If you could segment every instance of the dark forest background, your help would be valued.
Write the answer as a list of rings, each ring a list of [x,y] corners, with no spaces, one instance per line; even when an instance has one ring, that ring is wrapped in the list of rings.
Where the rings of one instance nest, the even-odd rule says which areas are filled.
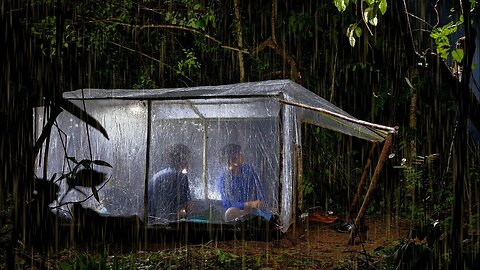
[[[480,211],[480,114],[478,97],[480,81],[478,69],[480,49],[477,33],[480,28],[478,1],[339,0],[307,1],[272,0],[268,1],[211,1],[195,0],[167,1],[129,0],[41,1],[13,1],[2,1],[0,19],[0,108],[1,120],[0,223],[3,259],[11,258],[26,226],[35,226],[27,223],[26,205],[34,184],[32,166],[36,153],[33,129],[32,107],[49,105],[53,111],[64,106],[61,99],[62,92],[85,88],[156,88],[227,84],[240,82],[287,78],[293,80],[360,119],[389,126],[399,126],[399,131],[395,137],[368,214],[391,218],[407,218],[424,225],[438,220],[450,239],[447,250],[454,251],[448,262],[459,267],[479,247]],[[342,213],[347,210],[371,148],[370,143],[310,126],[304,126],[304,168],[303,209],[318,206]],[[380,144],[372,154],[373,165],[377,162],[381,148]]]

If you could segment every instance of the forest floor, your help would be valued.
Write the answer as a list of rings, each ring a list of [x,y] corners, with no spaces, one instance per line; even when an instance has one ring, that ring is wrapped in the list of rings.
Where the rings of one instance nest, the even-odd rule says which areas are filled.
[[[369,229],[363,234],[364,238],[361,242],[357,236],[355,245],[347,244],[351,233],[342,233],[335,230],[333,225],[314,223],[302,224],[291,229],[279,240],[267,242],[263,241],[228,241],[209,243],[208,245],[216,250],[217,259],[220,263],[219,269],[225,269],[223,266],[232,265],[226,269],[236,269],[240,267],[244,269],[360,269],[359,264],[364,265],[367,269],[379,263],[384,263],[386,258],[406,235],[410,228],[409,222],[401,221],[387,226],[384,220],[376,219],[367,219],[365,224]],[[191,253],[201,254],[201,252],[195,252],[195,247]],[[199,246],[200,250],[205,247]]]
[[[366,218],[365,225],[369,228],[364,234],[364,240],[360,242],[358,237],[355,245],[348,245],[350,234],[339,232],[334,229],[335,225],[309,222],[300,223],[293,227],[279,239],[269,241],[229,240],[187,244],[171,241],[149,245],[147,249],[131,252],[110,252],[102,255],[70,250],[51,257],[47,264],[47,268],[56,269],[129,269],[359,269],[376,268],[380,265],[384,265],[389,262],[389,257],[400,242],[407,234],[412,225],[408,222],[403,220],[394,221],[389,224],[382,218]],[[26,267],[26,269],[37,269],[37,267]]]

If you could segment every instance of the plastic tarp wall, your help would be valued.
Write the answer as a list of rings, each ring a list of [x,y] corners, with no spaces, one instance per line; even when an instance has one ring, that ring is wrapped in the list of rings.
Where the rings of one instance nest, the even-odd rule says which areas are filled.
[[[62,112],[57,119],[57,125],[53,127],[49,144],[47,180],[56,174],[56,180],[63,174],[70,172],[76,164],[66,157],[73,157],[77,160],[87,159],[107,161],[113,168],[95,165],[95,170],[106,172],[108,181],[98,186],[100,202],[95,201],[90,188],[79,188],[82,192],[69,188],[65,179],[58,182],[61,187],[59,198],[52,206],[61,205],[59,214],[68,218],[69,213],[66,203],[84,201],[81,206],[91,208],[104,215],[115,216],[123,216],[136,215],[143,218],[144,214],[145,178],[150,182],[155,174],[168,166],[168,151],[174,145],[180,143],[185,145],[191,150],[191,163],[187,173],[191,200],[196,203],[195,216],[196,220],[214,223],[223,223],[224,211],[220,200],[219,183],[219,176],[226,166],[219,153],[224,146],[231,143],[240,145],[245,156],[245,163],[251,166],[258,175],[265,199],[264,209],[273,214],[280,214],[279,197],[280,182],[286,179],[280,179],[280,104],[276,100],[269,98],[256,98],[240,99],[215,99],[143,101],[104,99],[85,100],[86,111],[101,123],[109,135],[109,140],[92,127],[87,128],[84,122],[67,112]],[[148,224],[165,224],[176,220],[162,218],[168,215],[160,205],[156,205],[157,211],[153,217],[148,219]],[[45,150],[45,145],[36,161],[36,175],[43,178]],[[41,132],[45,118],[43,109],[37,108],[36,112],[37,134]],[[147,123],[149,102],[151,107],[151,126],[149,131]],[[146,177],[146,152],[149,148],[149,171]],[[82,109],[83,103],[78,100],[72,101]],[[150,144],[147,149],[147,133],[151,136]],[[148,191],[149,195],[156,191]],[[281,185],[288,186],[288,182]]]
[[[265,199],[265,210],[275,214],[279,214],[278,206],[280,137],[279,128],[279,104],[275,100],[264,98],[251,99],[216,99],[177,101],[152,101],[152,121],[149,178],[168,167],[168,154],[171,147],[179,143],[187,146],[191,152],[191,162],[188,172],[188,178],[191,200],[196,203],[192,215],[196,220],[217,223],[223,222],[224,210],[220,201],[221,197],[219,189],[219,175],[226,170],[226,161],[222,160],[220,154],[223,147],[228,144],[235,144],[240,145],[245,156],[245,163],[252,167],[258,175]],[[154,224],[172,221],[165,218],[168,214],[161,207],[156,206],[157,210],[149,222]],[[149,196],[157,191],[149,191]]]
[[[281,207],[282,214],[280,215],[280,219],[282,227],[281,229],[285,232],[293,222],[292,217],[294,204],[293,197],[293,192],[295,192],[294,179],[294,165],[295,160],[294,155],[294,149],[298,138],[296,136],[298,128],[297,122],[297,118],[295,114],[295,108],[288,106],[284,106],[284,112],[283,123],[285,143],[283,145],[283,154],[284,152],[282,172],[283,177],[281,195],[282,200]]]
[[[143,202],[145,166],[145,151],[147,128],[147,109],[143,102],[122,100],[89,100],[85,102],[87,112],[99,121],[108,132],[109,139],[105,138],[100,132],[91,127],[87,128],[85,123],[65,110],[57,118],[56,123],[51,132],[47,162],[48,166],[46,178],[50,180],[55,173],[57,180],[62,175],[72,171],[76,164],[66,157],[73,157],[78,161],[83,159],[102,160],[112,165],[114,169],[104,166],[94,166],[95,170],[106,173],[107,181],[98,187],[100,203],[93,197],[83,202],[82,206],[93,209],[102,214],[127,216],[132,215],[143,216]],[[78,187],[82,192],[73,189],[69,190],[66,179],[57,182],[60,186],[60,194],[57,202],[51,206],[62,205],[59,209],[62,216],[70,217],[66,203],[82,201],[93,194],[91,188]],[[44,171],[45,143],[35,164],[37,177],[43,178]],[[36,108],[37,135],[41,132],[45,118],[43,108]],[[73,101],[81,108],[83,107],[80,101]]]

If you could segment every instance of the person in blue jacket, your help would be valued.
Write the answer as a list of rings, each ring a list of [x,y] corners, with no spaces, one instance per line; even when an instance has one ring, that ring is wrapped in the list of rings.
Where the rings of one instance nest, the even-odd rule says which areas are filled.
[[[191,152],[189,148],[182,144],[175,144],[170,150],[167,157],[168,161],[168,166],[155,173],[149,184],[148,191],[148,205],[149,221],[158,222],[174,221],[186,216],[187,212],[187,205],[190,200],[190,195],[188,177],[187,173],[191,159]]]
[[[249,213],[257,212],[265,206],[265,200],[264,191],[259,178],[253,167],[244,163],[245,157],[241,151],[241,146],[237,144],[228,144],[221,150],[221,160],[225,162],[226,160],[226,169],[221,172],[218,180],[222,203],[226,210],[225,215],[225,221],[231,221]]]

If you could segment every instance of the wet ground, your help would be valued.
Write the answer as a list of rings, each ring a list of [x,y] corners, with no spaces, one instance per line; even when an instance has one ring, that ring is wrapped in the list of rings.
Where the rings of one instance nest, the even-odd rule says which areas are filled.
[[[291,227],[288,232],[279,239],[267,241],[231,239],[219,240],[209,240],[185,243],[184,241],[168,239],[162,242],[151,243],[137,251],[133,251],[131,247],[125,246],[120,250],[112,248],[103,252],[88,250],[71,249],[50,255],[44,266],[48,269],[79,269],[80,265],[97,269],[366,269],[365,266],[375,267],[387,260],[387,254],[391,254],[394,248],[406,235],[411,227],[408,221],[392,221],[390,225],[382,218],[367,218],[365,224],[369,228],[363,235],[363,242],[357,236],[355,245],[348,244],[350,233],[337,232],[334,228],[339,224],[326,224],[315,222],[303,222]],[[30,258],[28,254],[19,259],[24,261],[23,269],[41,269],[41,259],[37,254]],[[102,243],[97,243],[103,247]]]
[[[378,219],[368,218],[364,224],[369,228],[362,236],[363,242],[357,236],[355,245],[347,244],[351,233],[336,232],[335,227],[339,224],[327,224],[310,222],[297,224],[278,240],[267,241],[239,240],[210,241],[205,243],[185,245],[177,242],[150,245],[145,255],[150,256],[156,253],[171,258],[176,256],[181,262],[176,261],[168,263],[156,264],[158,268],[166,269],[175,264],[191,267],[197,269],[335,269],[358,269],[358,264],[374,266],[381,258],[386,259],[386,252],[391,251],[408,232],[411,225],[405,221],[393,221],[388,226],[384,219]]]
[[[234,254],[248,253],[253,255],[256,254],[269,253],[283,257],[280,264],[272,264],[272,268],[281,269],[284,267],[302,267],[320,269],[325,269],[342,268],[348,264],[359,262],[355,258],[359,257],[360,261],[369,260],[368,256],[375,252],[376,250],[380,252],[393,247],[408,233],[410,226],[408,222],[402,221],[395,222],[388,226],[384,220],[376,219],[367,219],[365,223],[368,229],[363,235],[363,242],[357,236],[355,245],[347,244],[351,233],[343,233],[339,232],[334,229],[335,225],[316,223],[301,224],[292,229],[283,237],[279,240],[270,242],[252,241],[244,243],[234,242],[222,242],[217,244],[217,248],[222,248]],[[298,263],[299,259],[308,262],[304,265]],[[374,264],[373,260],[367,263]]]

